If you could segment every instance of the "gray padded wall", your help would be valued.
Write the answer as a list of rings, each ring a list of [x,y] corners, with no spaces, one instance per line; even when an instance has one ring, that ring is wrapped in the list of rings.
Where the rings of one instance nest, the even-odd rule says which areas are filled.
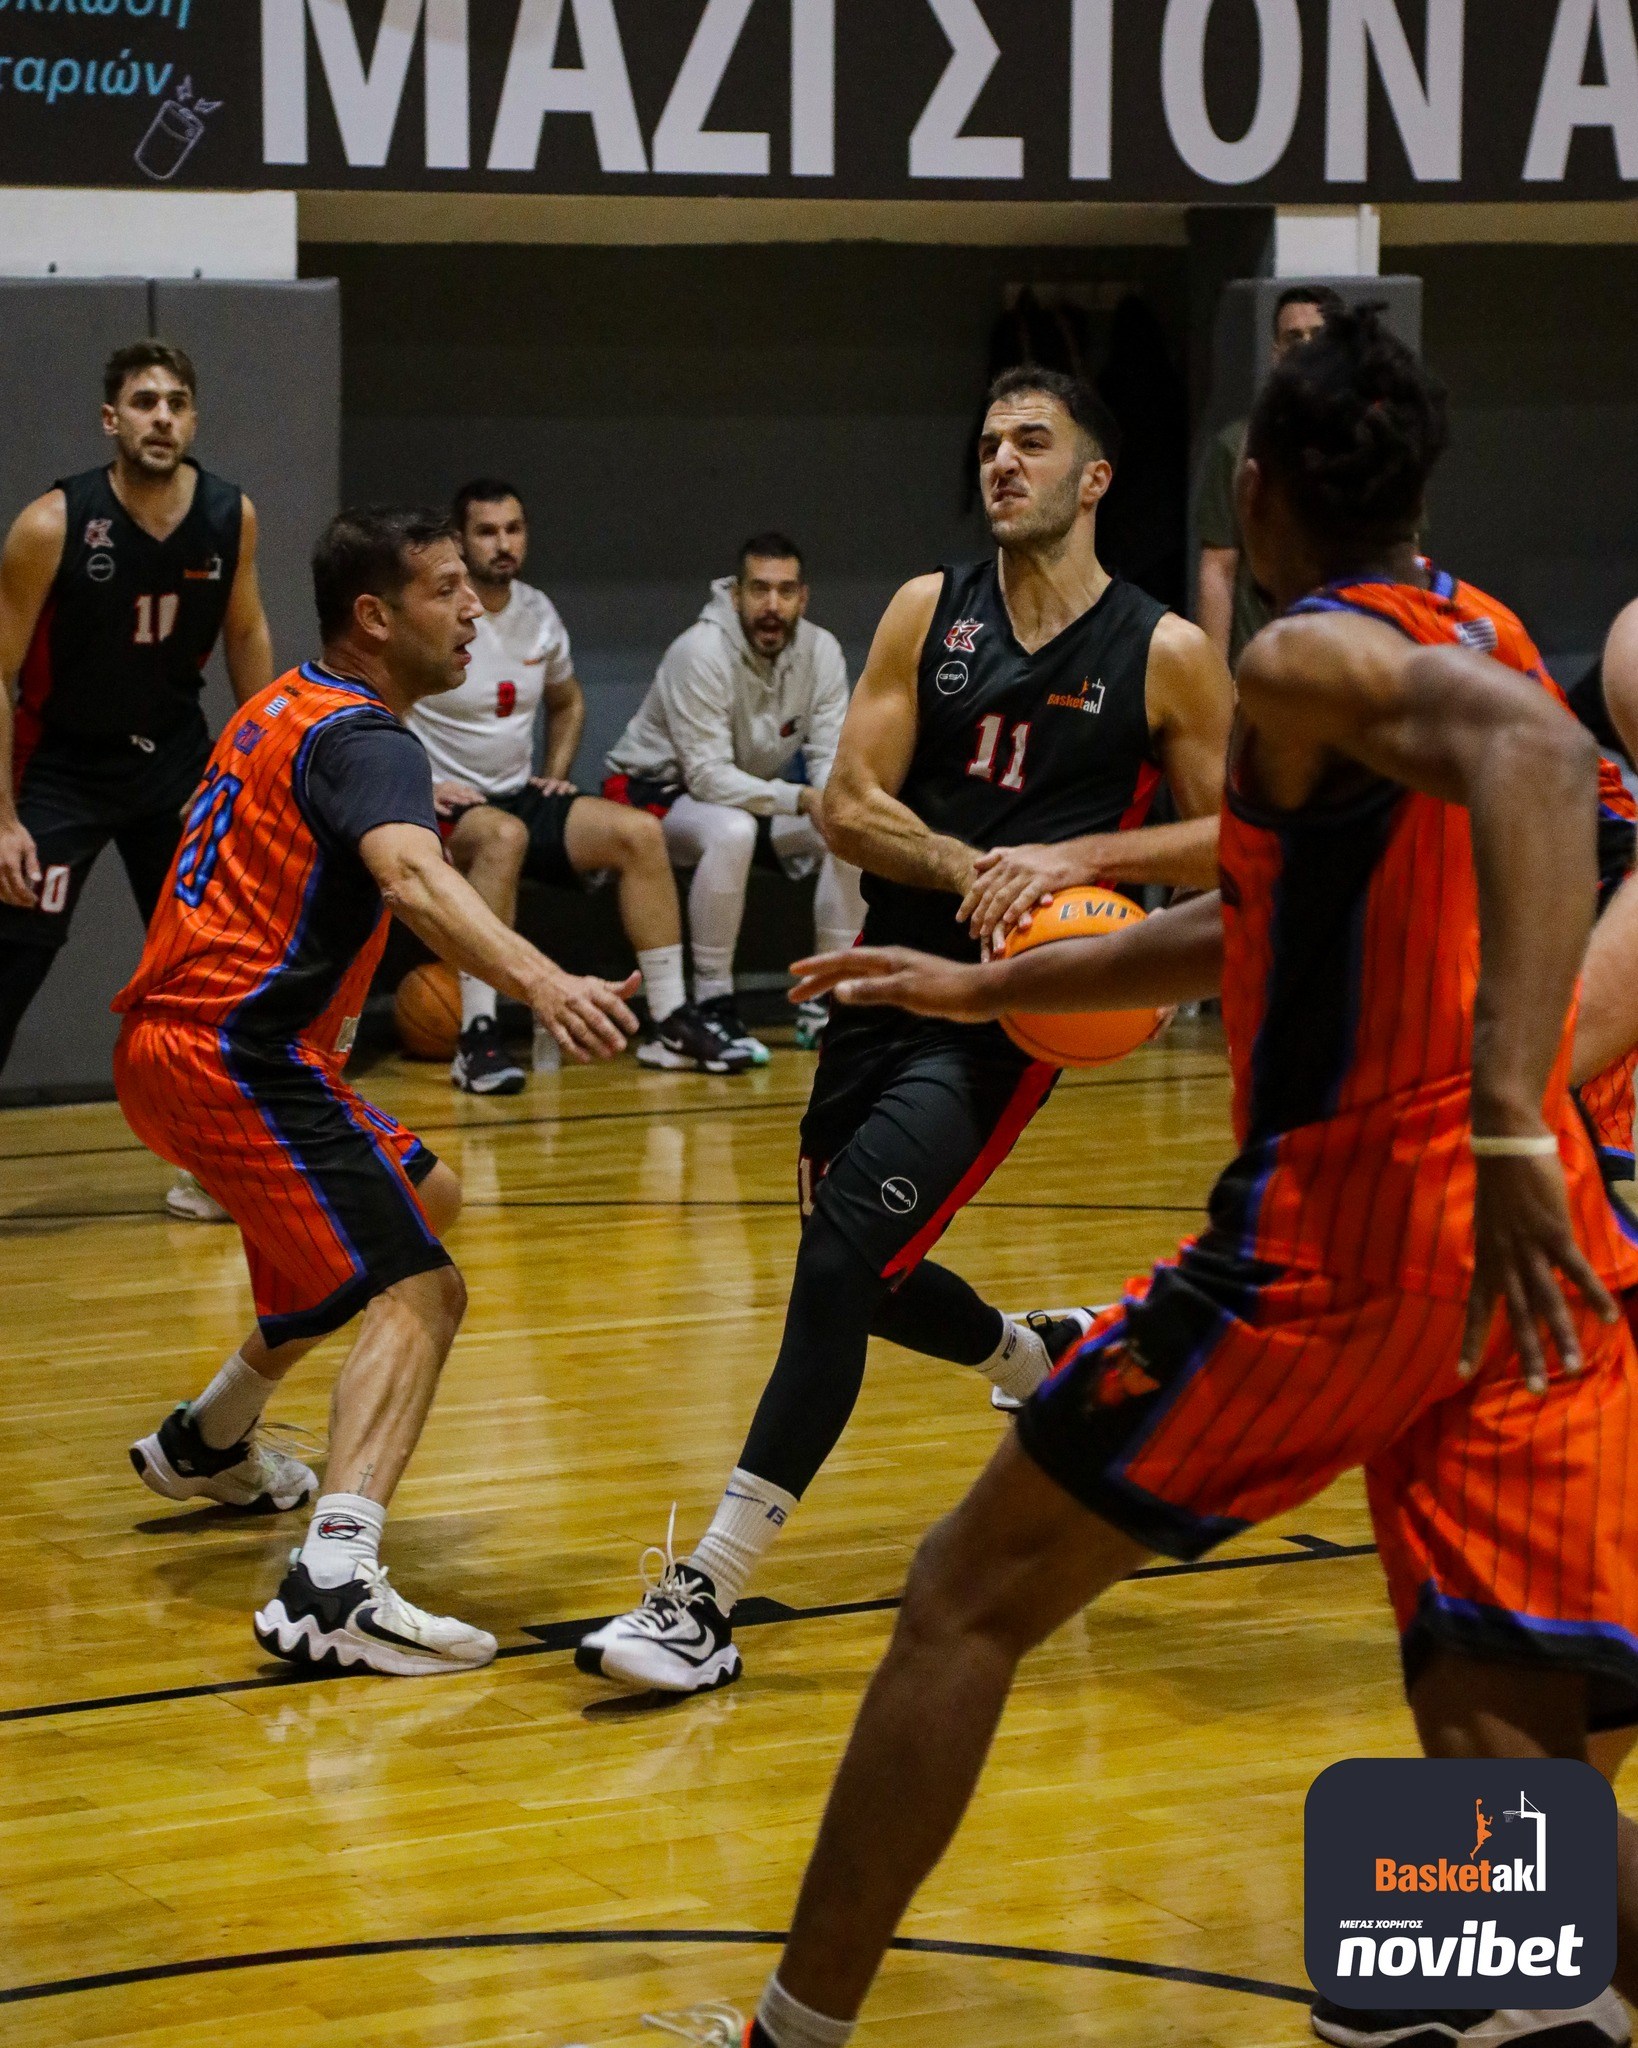
[[[313,650],[306,560],[314,535],[337,503],[340,431],[340,292],[332,282],[244,285],[0,281],[0,377],[17,402],[0,449],[0,520],[7,524],[21,505],[61,475],[93,465],[107,455],[98,415],[102,363],[117,345],[155,331],[189,349],[200,372],[201,431],[195,452],[204,464],[244,485],[260,514],[262,583],[279,663],[290,665]],[[0,1085],[0,1105],[48,1092],[89,1094],[109,1090],[117,1022],[107,1006],[139,958],[142,934],[117,857],[110,849],[93,870],[65,951],[21,1027]],[[221,724],[231,700],[217,655],[206,700],[213,728]]]

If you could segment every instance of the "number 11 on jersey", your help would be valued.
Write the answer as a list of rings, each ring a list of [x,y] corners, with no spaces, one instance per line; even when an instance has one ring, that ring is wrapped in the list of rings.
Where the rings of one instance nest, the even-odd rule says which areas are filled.
[[[967,771],[970,776],[989,781],[997,781],[995,772],[1005,721],[999,714],[990,714],[981,718],[978,725],[976,749]],[[1018,722],[1011,727],[1010,756],[1005,769],[999,777],[999,786],[1010,791],[1021,791],[1024,785],[1024,767],[1030,730],[1029,722]]]
[[[175,629],[180,607],[180,596],[174,592],[158,596],[156,622],[156,599],[150,594],[139,595],[135,600],[136,616],[134,643],[141,646],[150,646],[166,641]]]

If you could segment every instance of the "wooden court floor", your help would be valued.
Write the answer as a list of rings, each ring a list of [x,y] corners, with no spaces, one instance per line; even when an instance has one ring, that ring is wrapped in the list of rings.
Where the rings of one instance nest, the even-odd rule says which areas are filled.
[[[749,2009],[776,1950],[831,1773],[919,1532],[966,1488],[1001,1427],[976,1377],[877,1345],[854,1426],[770,1562],[738,1687],[661,1713],[622,1713],[571,1665],[572,1624],[630,1604],[642,1547],[663,1537],[672,1501],[687,1539],[713,1506],[776,1347],[795,1236],[793,1141],[812,1061],[783,1049],[764,1073],[735,1080],[576,1070],[501,1105],[455,1097],[440,1070],[385,1061],[363,1083],[462,1171],[469,1203],[453,1238],[473,1304],[389,1527],[387,1557],[406,1590],[496,1631],[502,1659],[469,1678],[291,1683],[263,1660],[248,1627],[301,1527],[161,1504],[135,1482],[125,1447],[207,1378],[247,1325],[248,1295],[236,1233],[165,1220],[166,1172],[135,1145],[112,1106],[0,1114],[0,2043],[309,2048],[635,2048],[669,2038],[643,2021],[715,2000]],[[1349,1480],[1297,1515],[1228,1546],[1224,1568],[1165,1571],[1130,1582],[1026,1665],[969,1825],[911,1915],[859,2037],[866,2046],[1083,2043],[1246,2048],[1305,2040],[1299,1835],[1305,1789],[1330,1760],[1408,1748],[1392,1637],[1358,1483]],[[1190,1228],[1227,1142],[1225,1063],[1210,1037],[1178,1037],[1103,1074],[1072,1076],[946,1244],[948,1258],[1015,1308],[1099,1299]],[[322,1430],[336,1340],[281,1395],[277,1417]]]

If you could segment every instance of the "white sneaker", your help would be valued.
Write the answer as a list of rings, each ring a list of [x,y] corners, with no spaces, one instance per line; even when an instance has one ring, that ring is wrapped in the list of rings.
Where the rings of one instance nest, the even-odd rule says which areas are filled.
[[[296,1552],[290,1567],[275,1597],[254,1618],[254,1632],[264,1651],[291,1663],[335,1672],[364,1668],[387,1675],[411,1676],[480,1669],[495,1658],[499,1645],[490,1633],[416,1608],[391,1587],[384,1565],[363,1565],[352,1579],[333,1590],[316,1586]]]
[[[665,1547],[652,1546],[641,1562],[649,1588],[640,1606],[586,1634],[575,1652],[576,1667],[589,1675],[611,1678],[639,1690],[660,1690],[685,1694],[718,1689],[737,1680],[744,1666],[733,1642],[731,1620],[717,1604],[713,1580],[690,1564],[677,1562],[672,1554],[675,1508]],[[657,1571],[649,1560],[659,1559]]]
[[[1529,2043],[1531,2048],[1625,2048],[1632,2035],[1625,2007],[1615,1992],[1609,1991],[1584,2006],[1560,2011],[1512,2009],[1390,2012],[1344,2008],[1327,1999],[1316,2000],[1310,2012],[1314,2034],[1339,2048],[1511,2048],[1511,2044]]]
[[[1019,1318],[1040,1336],[1053,1369],[1071,1347],[1087,1334],[1101,1309],[1077,1307],[1028,1312]],[[1015,1414],[1023,1409],[1024,1401],[996,1386],[991,1386],[991,1407],[1006,1414]]]
[[[138,1475],[153,1492],[173,1501],[204,1499],[250,1512],[285,1512],[316,1496],[318,1483],[315,1472],[303,1461],[277,1445],[279,1436],[291,1442],[306,1434],[281,1425],[260,1425],[237,1443],[222,1450],[208,1445],[194,1422],[190,1404],[180,1404],[154,1433],[132,1445],[129,1456]]]
[[[233,1221],[229,1212],[213,1199],[190,1173],[179,1170],[165,1198],[165,1206],[168,1213],[176,1219],[208,1224],[221,1224]]]

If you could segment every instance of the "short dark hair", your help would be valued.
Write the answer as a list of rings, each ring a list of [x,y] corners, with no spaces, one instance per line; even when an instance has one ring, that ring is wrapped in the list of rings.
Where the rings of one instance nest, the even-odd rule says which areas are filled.
[[[445,540],[459,539],[448,516],[434,509],[372,506],[345,510],[330,522],[315,547],[312,562],[314,595],[322,640],[329,642],[350,626],[357,597],[367,594],[395,600],[415,573],[408,557]]]
[[[743,581],[747,565],[751,559],[794,559],[800,571],[805,571],[804,557],[800,548],[785,534],[776,530],[766,530],[752,536],[744,542],[739,551],[738,562],[738,579]]]
[[[1321,333],[1277,362],[1257,401],[1248,427],[1247,453],[1282,484],[1299,516],[1314,533],[1335,543],[1377,545],[1411,539],[1417,534],[1430,477],[1449,440],[1446,389],[1413,351],[1386,328],[1380,303],[1331,312]]]
[[[522,505],[522,494],[512,483],[500,479],[486,477],[475,479],[463,485],[456,493],[452,503],[451,516],[456,530],[463,533],[468,512],[474,503],[494,503],[509,498],[515,498]]]
[[[1346,303],[1337,291],[1327,285],[1292,285],[1283,291],[1277,299],[1272,319],[1272,328],[1277,334],[1281,315],[1289,308],[1296,305],[1313,305],[1328,318],[1333,314],[1345,309]]]
[[[1057,401],[1111,466],[1118,464],[1122,432],[1112,411],[1087,380],[1066,372],[1025,364],[1005,370],[992,382],[986,401],[986,411],[997,404],[1025,392],[1041,393]]]
[[[103,383],[106,403],[113,405],[117,402],[128,378],[152,366],[167,369],[186,387],[191,395],[197,396],[197,375],[191,358],[180,347],[155,339],[146,339],[121,347],[110,356],[105,366]]]

